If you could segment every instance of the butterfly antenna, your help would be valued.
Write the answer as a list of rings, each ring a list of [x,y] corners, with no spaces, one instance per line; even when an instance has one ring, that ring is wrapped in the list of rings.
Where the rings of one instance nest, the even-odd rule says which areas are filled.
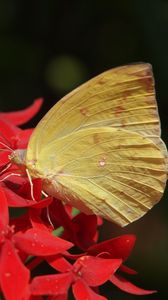
[[[0,142],[1,145],[4,146],[4,147],[12,152],[13,150],[13,149],[4,143],[2,142]]]
[[[0,179],[0,182],[2,182],[6,180],[8,178],[12,176],[19,176],[20,178],[21,174],[13,173],[7,175],[2,179]]]
[[[33,189],[33,184],[31,176],[28,169],[26,169],[26,171],[30,185],[30,189],[31,195],[32,200],[35,201]]]

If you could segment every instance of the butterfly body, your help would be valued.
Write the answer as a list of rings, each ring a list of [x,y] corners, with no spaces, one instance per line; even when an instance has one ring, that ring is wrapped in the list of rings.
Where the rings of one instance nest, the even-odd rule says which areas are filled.
[[[167,178],[167,150],[160,136],[160,124],[155,96],[154,83],[150,64],[138,64],[116,68],[103,73],[89,81],[66,96],[55,105],[44,117],[36,127],[30,139],[25,157],[24,162],[32,177],[42,177],[44,192],[72,205],[88,214],[93,213],[101,216],[122,226],[129,224],[142,216],[155,204],[160,200],[164,190]]]

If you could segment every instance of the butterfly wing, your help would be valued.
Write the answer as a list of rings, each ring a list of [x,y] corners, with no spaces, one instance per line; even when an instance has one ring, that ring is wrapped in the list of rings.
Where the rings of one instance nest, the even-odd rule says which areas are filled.
[[[92,127],[110,126],[140,133],[153,140],[167,156],[167,152],[164,144],[160,138],[160,124],[155,96],[154,83],[151,65],[142,63],[142,64],[129,65],[112,69],[103,73],[77,88],[73,91],[61,99],[57,104],[53,106],[40,122],[37,126],[29,142],[27,159],[31,160],[34,159],[36,160],[42,148],[47,146],[55,140],[74,132],[87,128]]]
[[[44,175],[44,190],[51,195],[66,201],[86,213],[94,213],[114,222],[122,226],[126,225],[141,217],[155,204],[160,200],[165,187],[166,178],[165,165],[165,159],[161,152],[152,141],[136,133],[109,127],[94,127],[74,132],[60,139],[56,139],[46,147],[41,150],[36,167],[40,173]]]
[[[63,98],[49,111],[36,127],[28,145],[26,160],[27,166],[34,169],[32,173],[44,179],[44,189],[50,194],[67,201],[87,213],[95,213],[123,226],[139,218],[153,206],[160,199],[164,189],[166,180],[166,163],[164,155],[167,156],[166,148],[160,138],[160,124],[155,97],[153,76],[151,66],[147,64],[136,64],[113,69],[103,73],[84,84]]]

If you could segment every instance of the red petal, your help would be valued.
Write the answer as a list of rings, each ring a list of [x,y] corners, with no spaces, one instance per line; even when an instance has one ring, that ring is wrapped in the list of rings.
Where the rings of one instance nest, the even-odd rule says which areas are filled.
[[[28,295],[28,298],[24,298],[23,300],[42,300],[45,299],[41,296],[31,296],[29,297]]]
[[[96,232],[97,224],[97,220],[96,216],[87,216],[83,214],[76,216],[72,221],[64,206],[61,202],[61,201],[55,199],[50,207],[50,213],[53,224],[57,226],[63,226],[64,228],[64,235],[63,235],[65,239],[70,239],[72,242],[83,250],[87,248],[88,248],[88,246],[94,243],[94,237]]]
[[[50,297],[50,296],[46,299],[49,300],[68,300],[68,294],[61,294],[63,295],[53,296]],[[30,298],[30,300],[31,300],[31,299]]]
[[[7,186],[8,188],[13,190],[18,189],[19,186],[25,184],[28,180],[28,178],[26,177],[18,176],[14,175],[16,176],[12,176],[5,181],[6,188]],[[7,172],[5,172],[5,175],[11,174],[12,173],[16,173],[14,174],[18,173],[18,166],[17,166],[13,164]]]
[[[73,271],[79,276],[82,277],[89,286],[97,286],[101,285],[106,282],[117,269],[118,269],[122,262],[121,259],[105,259],[97,257],[87,256],[81,256],[75,263],[73,267]]]
[[[67,274],[50,275],[40,276],[35,277],[32,281],[30,288],[32,295],[58,295],[67,293],[72,281],[72,278],[70,273],[65,273]]]
[[[109,255],[105,257],[117,258],[121,258],[123,261],[127,259],[131,252],[134,246],[136,238],[135,235],[123,235],[118,237],[93,245],[87,249],[87,253],[94,256],[104,252],[105,253],[106,251]]]
[[[98,226],[104,225],[103,224],[103,219],[99,216],[97,216],[97,222]]]
[[[38,178],[37,179],[33,179],[32,184],[33,182],[33,193],[34,197],[37,202],[41,200],[42,183],[42,180]],[[31,198],[31,191],[30,182],[27,182],[23,185],[22,185],[18,191],[18,194],[24,198],[32,199]]]
[[[145,290],[138,287],[133,284],[126,279],[120,276],[115,274],[116,275],[113,275],[110,279],[111,282],[123,291],[131,294],[138,295],[146,295],[156,293],[156,291],[152,290]]]
[[[68,272],[72,269],[72,265],[63,257],[61,255],[57,255],[55,256],[50,256],[46,258],[47,261],[50,265],[51,266],[58,271],[63,273]]]
[[[52,221],[55,226],[56,227],[63,226],[65,231],[66,233],[67,231],[66,238],[68,238],[70,234],[71,241],[75,242],[74,241],[76,240],[76,237],[74,229],[74,224],[73,224],[71,219],[66,211],[64,206],[60,200],[54,199],[51,205],[50,206],[50,211],[49,211]]]
[[[64,254],[64,256],[68,257],[69,259],[76,260],[82,256],[86,255],[86,253],[76,254],[71,254],[67,251],[65,251]]]
[[[33,129],[25,129],[27,130],[23,130],[17,135],[15,140],[16,140],[15,148],[20,149],[26,149],[28,144],[28,142],[33,131]]]
[[[41,210],[33,209],[30,208],[29,211],[29,219],[33,228],[36,229],[44,230],[47,231],[51,232],[51,229],[45,225],[40,216]],[[41,200],[43,201],[36,203],[39,204],[42,202],[45,202],[45,200]],[[34,206],[33,207],[34,209]]]
[[[5,296],[5,300],[21,300],[26,290],[28,284],[29,278],[29,270],[23,265],[12,244],[9,240],[3,245],[2,249],[0,261],[0,270],[1,268],[0,277],[0,281],[2,290]]]
[[[11,153],[11,151],[6,150],[2,152],[0,152],[0,167],[1,167],[7,164],[8,162],[9,164],[9,156]],[[1,148],[1,143],[0,146]]]
[[[8,141],[6,140],[5,135],[4,137],[1,129],[0,134],[0,149],[4,149],[2,150],[7,149],[6,145],[7,146],[9,147],[10,145]]]
[[[61,253],[70,248],[74,245],[73,244],[69,242],[58,237],[53,236],[52,234],[46,231],[38,229],[30,229],[24,232],[19,232],[15,234],[13,238],[15,242],[17,247],[22,251],[31,255],[42,256],[54,255],[60,253]]]
[[[48,197],[44,199],[40,199],[42,200],[38,202],[32,202],[34,203],[30,206],[34,209],[39,209],[48,207],[51,203],[52,203],[53,199],[52,197]]]
[[[0,231],[6,229],[4,228],[8,225],[9,221],[8,209],[7,200],[4,192],[2,188],[0,186]]]
[[[5,137],[6,140],[12,143],[10,144],[13,145],[12,142],[13,137],[17,136],[21,131],[21,129],[17,128],[17,127],[6,120],[6,118],[4,119],[0,119],[0,123],[1,133],[2,137]]]
[[[138,274],[136,273],[138,272],[133,269],[124,265],[121,265],[119,269],[119,270],[128,274],[134,275]]]
[[[37,202],[36,201],[24,198],[16,193],[10,189],[8,188],[4,185],[3,188],[8,201],[8,206],[13,207],[32,207],[38,209],[46,207],[52,202],[53,198],[49,197],[45,199],[41,199],[41,201]]]
[[[97,230],[97,217],[94,215],[86,215],[82,213],[80,213],[73,219],[73,223],[77,226],[75,226],[76,230],[76,240],[77,246],[81,248],[82,250],[86,250],[89,246],[95,244],[94,242],[94,238]]]
[[[90,288],[81,280],[77,280],[79,281],[76,281],[74,285],[72,287],[74,296],[76,300],[106,300],[108,299],[104,297],[100,295],[99,295],[96,293]]]
[[[71,219],[72,217],[73,211],[73,207],[71,205],[65,204],[64,207],[66,212]]]
[[[9,189],[6,187],[4,187],[4,191],[8,201],[8,205],[11,207],[26,207],[34,205],[36,202],[32,200],[28,199],[26,199],[18,195],[10,189]]]
[[[10,226],[14,225],[15,231],[15,232],[20,231],[26,230],[30,228],[31,226],[30,227],[30,222],[28,212],[25,212],[25,213],[21,215],[18,217],[10,218]]]
[[[44,99],[40,98],[34,101],[34,103],[27,108],[19,111],[10,112],[6,113],[0,113],[0,118],[4,118],[9,121],[15,125],[21,125],[27,122],[36,115],[36,114],[39,110],[42,104],[43,100]]]

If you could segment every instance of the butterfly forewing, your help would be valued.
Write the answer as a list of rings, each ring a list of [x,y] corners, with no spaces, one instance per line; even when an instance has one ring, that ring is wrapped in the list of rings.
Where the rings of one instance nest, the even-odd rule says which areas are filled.
[[[148,64],[135,64],[112,69],[101,74],[79,87],[59,101],[46,115],[37,126],[29,144],[29,149],[34,152],[31,154],[29,150],[29,156],[37,156],[43,147],[47,145],[53,141],[74,131],[77,131],[88,127],[103,126],[110,126],[138,132],[147,136],[155,141],[155,143],[160,144],[160,125],[155,96],[153,76],[151,66]]]

